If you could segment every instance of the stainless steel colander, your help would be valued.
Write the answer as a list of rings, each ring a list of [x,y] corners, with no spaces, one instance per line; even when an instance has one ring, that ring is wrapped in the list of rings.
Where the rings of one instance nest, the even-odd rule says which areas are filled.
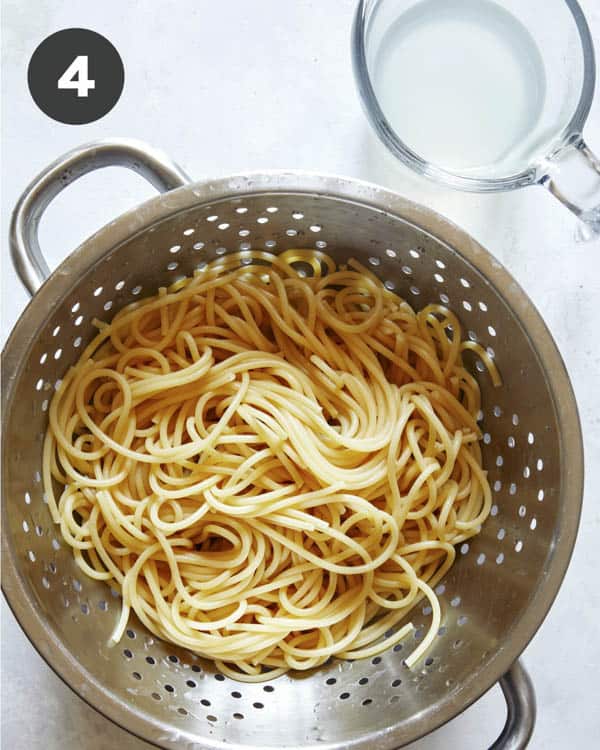
[[[348,179],[295,172],[262,173],[191,183],[168,158],[131,141],[103,141],[75,150],[51,165],[29,186],[16,208],[10,235],[15,268],[34,297],[15,327],[3,353],[2,582],[6,598],[27,635],[48,663],[82,698],[122,727],[164,748],[295,748],[391,750],[420,737],[456,715],[500,679],[509,706],[506,726],[494,748],[524,748],[534,725],[534,697],[527,676],[515,661],[545,617],[563,578],[575,539],[581,504],[583,471],[581,436],[574,397],[562,360],[539,314],[508,272],[468,235],[437,214],[374,185]],[[355,255],[416,308],[438,301],[458,312],[468,336],[485,346],[500,368],[504,385],[494,390],[475,355],[469,362],[482,387],[484,456],[494,494],[493,510],[480,535],[459,548],[457,562],[437,589],[443,610],[443,624],[427,659],[411,672],[402,663],[429,620],[427,606],[410,614],[417,629],[410,638],[374,659],[350,662],[336,660],[306,676],[285,676],[265,685],[240,684],[220,674],[211,663],[154,638],[133,619],[123,641],[112,649],[106,644],[121,607],[105,585],[82,576],[46,509],[41,482],[41,450],[49,401],[57,383],[95,333],[92,318],[110,318],[120,307],[165,285],[219,255],[250,248],[314,247],[324,249],[339,262]],[[139,171],[164,193],[112,222],[80,246],[50,275],[37,242],[37,227],[44,208],[62,188],[86,172],[116,163]]]

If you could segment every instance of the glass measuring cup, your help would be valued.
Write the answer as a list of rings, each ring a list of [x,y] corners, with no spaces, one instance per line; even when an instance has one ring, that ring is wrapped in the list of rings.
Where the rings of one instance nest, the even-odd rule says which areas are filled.
[[[582,131],[591,106],[595,83],[595,62],[591,33],[577,0],[546,0],[541,4],[514,0],[359,0],[352,31],[352,52],[355,77],[365,111],[379,138],[398,159],[419,173],[458,189],[483,192],[507,190],[534,184],[543,185],[584,222],[587,237],[600,235],[600,162],[583,139]]]

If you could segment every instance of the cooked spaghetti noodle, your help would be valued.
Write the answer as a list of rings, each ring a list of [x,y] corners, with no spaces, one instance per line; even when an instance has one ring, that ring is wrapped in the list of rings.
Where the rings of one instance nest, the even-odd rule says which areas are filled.
[[[440,607],[433,588],[454,562],[456,545],[478,533],[491,508],[491,493],[481,462],[478,383],[463,365],[462,352],[474,344],[462,341],[459,320],[448,309],[432,304],[417,313],[355,260],[337,268],[330,257],[318,251],[290,250],[278,256],[258,251],[225,256],[152,297],[128,305],[105,324],[65,376],[51,403],[44,449],[44,482],[50,510],[81,569],[92,578],[106,581],[122,595],[122,612],[111,639],[120,640],[131,612],[155,635],[214,660],[225,674],[252,682],[293,669],[305,670],[324,663],[331,656],[353,659],[375,655],[404,638],[413,626],[400,623],[423,596],[431,604],[431,627],[406,660],[411,667],[425,654],[440,625]],[[496,383],[499,375],[488,357],[488,371]]]

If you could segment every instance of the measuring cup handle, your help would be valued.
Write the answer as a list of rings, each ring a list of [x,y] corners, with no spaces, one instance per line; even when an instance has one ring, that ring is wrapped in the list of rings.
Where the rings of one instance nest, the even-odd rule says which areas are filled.
[[[37,175],[22,194],[13,212],[10,229],[10,245],[12,261],[18,276],[32,297],[50,273],[39,244],[38,231],[40,219],[50,202],[67,186],[89,172],[109,166],[123,166],[139,173],[162,193],[189,183],[187,175],[165,154],[143,143],[129,139],[107,139],[92,142],[74,149],[62,156]]]
[[[543,186],[581,220],[581,230],[578,234],[578,238],[583,240],[598,239],[600,235],[600,160],[590,149],[581,135],[577,134],[572,136],[566,146],[562,148],[548,160],[546,170],[538,181]],[[571,171],[571,181],[578,182],[591,175],[596,177],[591,200],[588,195],[585,200],[587,207],[581,205],[582,197],[570,197],[566,194],[570,192],[566,187],[561,187],[561,173]],[[569,157],[573,157],[570,169],[566,162]]]
[[[497,740],[490,746],[489,750],[522,750],[527,747],[535,726],[536,708],[535,693],[530,677],[520,662],[516,661],[511,668],[499,681],[507,704],[507,718],[503,729]]]

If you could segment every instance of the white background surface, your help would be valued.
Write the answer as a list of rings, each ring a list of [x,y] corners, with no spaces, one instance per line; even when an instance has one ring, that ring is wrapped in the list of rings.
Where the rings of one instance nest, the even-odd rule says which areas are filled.
[[[586,489],[582,524],[572,563],[553,609],[524,655],[538,694],[538,722],[531,748],[592,748],[600,730],[597,677],[600,668],[600,588],[596,574],[600,567],[600,513],[597,492],[600,481],[600,242],[582,245],[575,242],[575,219],[539,187],[488,196],[455,193],[425,181],[387,158],[369,131],[355,93],[349,57],[349,33],[354,0],[221,0],[217,3],[197,0],[101,0],[3,0],[2,299],[2,338],[3,342],[28,300],[10,265],[7,238],[10,211],[31,177],[61,153],[92,138],[112,136],[134,136],[166,150],[195,178],[263,168],[298,168],[351,175],[379,182],[443,213],[467,230],[507,266],[537,305],[553,333],[571,374],[580,409],[586,450]],[[142,750],[149,747],[108,722],[82,702],[47,668],[22,633],[2,600],[2,744],[6,749],[89,750]],[[121,53],[126,69],[125,90],[116,108],[99,122],[85,126],[67,126],[52,122],[35,107],[26,88],[26,67],[33,50],[49,33],[72,26],[89,27],[107,36]],[[42,223],[41,242],[52,267],[92,231],[153,193],[140,178],[122,170],[113,169],[84,178],[56,199]],[[462,716],[410,748],[421,750],[454,747],[469,750],[487,747],[503,725],[504,705],[497,686]],[[600,98],[599,91],[586,129],[590,145],[600,152]],[[596,0],[581,0],[596,44],[600,49],[600,6]],[[539,0],[541,24],[546,3]]]

